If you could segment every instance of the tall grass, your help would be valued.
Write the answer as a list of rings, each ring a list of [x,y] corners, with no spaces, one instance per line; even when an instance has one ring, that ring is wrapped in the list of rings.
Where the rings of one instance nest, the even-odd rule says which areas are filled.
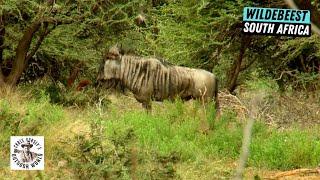
[[[265,125],[260,125],[261,130],[256,130],[253,140],[251,144],[251,156],[249,162],[250,165],[256,167],[262,167],[270,169],[278,169],[283,170],[296,168],[309,167],[315,167],[319,165],[320,161],[320,128],[316,127],[308,129],[291,129],[280,131],[274,129],[270,129],[266,130],[266,127],[262,127]]]
[[[164,155],[169,154],[174,152],[178,153],[183,161],[192,161],[203,160],[203,158],[234,159],[238,157],[241,144],[243,128],[244,123],[238,121],[233,113],[225,113],[219,121],[215,123],[214,129],[210,131],[207,135],[200,133],[198,128],[200,124],[199,115],[195,117],[191,115],[192,110],[184,104],[181,108],[180,102],[176,102],[176,106],[171,107],[165,112],[149,114],[142,111],[130,111],[122,114],[113,113],[105,119],[106,133],[111,134],[118,131],[123,128],[132,128],[137,138],[140,145],[143,149],[152,150],[156,151]],[[316,126],[305,130],[299,128],[295,129],[279,130],[268,126],[260,120],[255,125],[253,131],[253,139],[251,145],[251,152],[249,160],[249,165],[255,167],[273,169],[288,169],[301,167],[316,166],[320,163],[320,140],[319,127]],[[175,119],[171,120],[174,114]]]

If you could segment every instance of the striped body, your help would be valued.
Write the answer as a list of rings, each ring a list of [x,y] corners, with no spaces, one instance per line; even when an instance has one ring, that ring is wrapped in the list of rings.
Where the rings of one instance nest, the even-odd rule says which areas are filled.
[[[184,100],[195,99],[203,97],[206,101],[214,99],[216,102],[216,108],[218,108],[217,93],[218,89],[217,78],[211,73],[205,70],[176,66],[169,64],[165,61],[154,58],[145,58],[137,56],[123,55],[113,56],[113,54],[105,59],[104,65],[99,74],[98,80],[105,80],[106,82],[119,83],[124,87],[132,91],[136,99],[143,104],[144,107],[148,109],[151,108],[150,101],[152,100],[161,101],[165,99],[172,99],[179,97]]]

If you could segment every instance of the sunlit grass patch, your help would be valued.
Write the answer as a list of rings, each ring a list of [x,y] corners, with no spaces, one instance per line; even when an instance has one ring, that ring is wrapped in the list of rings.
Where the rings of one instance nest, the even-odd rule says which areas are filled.
[[[184,104],[182,104],[178,101],[174,103],[165,103],[167,111],[159,113],[156,112],[149,114],[143,111],[131,111],[120,114],[111,113],[105,120],[105,124],[107,133],[117,132],[117,130],[127,127],[132,127],[142,147],[155,150],[162,154],[168,154],[171,152],[177,152],[181,154],[182,158],[186,160],[191,159],[197,159],[197,157],[220,153],[225,149],[227,150],[223,154],[237,154],[234,152],[229,152],[230,146],[228,143],[234,143],[234,141],[239,141],[235,147],[238,147],[241,139],[241,128],[235,130],[231,128],[231,132],[229,135],[226,130],[229,129],[229,120],[228,116],[224,116],[212,131],[207,134],[209,135],[202,134],[199,130],[200,121],[199,114],[203,113],[201,110],[190,116],[190,109],[194,108]],[[238,138],[232,138],[234,137],[240,137]],[[223,147],[219,147],[220,144]]]
[[[303,129],[291,129],[280,131],[273,129],[266,131],[263,133],[255,135],[251,144],[251,155],[249,159],[249,164],[253,166],[259,167],[263,167],[271,169],[283,169],[281,170],[296,168],[308,167],[312,167],[317,166],[320,162],[320,140],[319,127],[314,127],[314,128],[302,130]]]
[[[128,111],[120,114],[111,113],[105,121],[107,134],[115,132],[119,129],[128,127],[132,128],[138,140],[140,147],[147,151],[155,151],[161,154],[169,154],[174,152],[178,153],[183,161],[199,161],[206,158],[223,159],[228,160],[233,159],[236,161],[239,155],[242,142],[243,128],[246,123],[238,120],[233,112],[224,113],[220,120],[215,120],[214,128],[210,130],[208,134],[203,134],[199,132],[201,111],[192,112],[193,107],[186,104],[182,104],[178,101],[173,103],[168,102],[163,105],[158,112],[149,114],[142,111]],[[261,168],[280,169],[286,169],[310,166],[316,166],[319,161],[320,154],[319,149],[319,135],[315,135],[316,129],[307,130],[295,129],[281,130],[271,127],[257,119],[253,129],[253,138],[251,146],[251,151],[249,159],[249,166],[253,166]],[[164,112],[161,108],[165,109]]]

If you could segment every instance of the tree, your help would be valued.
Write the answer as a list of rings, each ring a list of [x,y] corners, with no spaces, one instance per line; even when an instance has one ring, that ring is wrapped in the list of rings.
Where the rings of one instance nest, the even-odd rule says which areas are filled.
[[[76,59],[75,61],[87,60],[87,54],[92,58],[96,58],[100,50],[107,40],[107,36],[110,36],[109,32],[113,32],[113,36],[127,28],[133,14],[131,9],[141,4],[136,1],[121,1],[112,0],[108,1],[100,0],[76,0],[59,1],[51,0],[47,1],[39,0],[34,1],[22,0],[18,1],[12,0],[5,0],[0,6],[0,87],[4,85],[14,86],[18,83],[21,76],[28,66],[29,61],[40,51],[48,54],[49,58],[56,58],[65,60]],[[63,47],[68,46],[68,48]]]
[[[10,86],[16,85],[24,70],[26,69],[28,62],[37,51],[41,45],[43,41],[53,29],[55,29],[58,25],[72,23],[74,20],[70,17],[63,15],[69,11],[62,11],[54,2],[41,3],[37,1],[36,2],[22,1],[16,2],[12,0],[7,0],[1,5],[0,24],[0,87],[6,84]],[[6,63],[11,65],[11,70],[8,72],[4,74],[2,66],[4,63],[4,54],[6,50],[10,53],[14,48],[14,56],[12,61]],[[23,32],[20,38],[17,34],[13,35],[12,30],[18,30]],[[15,45],[11,42],[16,40],[17,45]],[[9,30],[7,32],[7,26]]]

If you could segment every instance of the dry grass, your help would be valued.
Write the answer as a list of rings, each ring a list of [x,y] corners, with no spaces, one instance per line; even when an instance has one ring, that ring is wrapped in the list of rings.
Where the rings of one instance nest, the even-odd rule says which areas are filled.
[[[230,111],[235,112],[235,113],[238,118],[238,119],[243,120],[247,118],[249,114],[249,111],[242,101],[236,96],[231,94],[227,91],[220,91],[219,94],[219,99],[222,112],[222,113]]]
[[[320,94],[316,92],[295,92],[291,94],[288,93],[280,95],[279,93],[273,92],[265,99],[259,115],[259,119],[261,119],[271,126],[276,127],[286,127],[294,125],[305,127],[313,126],[315,124],[320,124]],[[239,99],[246,104],[250,101],[252,95],[250,92],[246,92],[239,95]]]
[[[200,162],[188,162],[180,164],[177,167],[177,172],[180,176],[181,179],[186,179],[184,180],[193,179],[209,180],[216,179],[229,179],[233,172],[236,167],[236,165],[233,161],[223,160],[208,159]]]
[[[23,106],[27,100],[31,97],[30,93],[24,93],[18,92],[20,91],[15,88],[13,88],[9,86],[5,86],[5,87],[0,88],[0,100],[3,99],[8,100],[7,102],[14,107],[15,107],[15,111],[21,114],[25,114],[26,108],[25,110],[25,106]]]
[[[63,112],[64,115],[62,119],[57,122],[54,122],[44,128],[40,130],[39,135],[45,136],[45,151],[46,155],[45,164],[45,171],[11,171],[9,166],[7,166],[8,162],[8,154],[4,151],[0,151],[0,159],[6,159],[6,162],[3,168],[0,168],[0,179],[19,179],[23,178],[28,179],[33,179],[37,177],[41,179],[48,176],[55,177],[56,172],[63,172],[66,176],[70,178],[74,177],[73,172],[65,168],[63,164],[66,164],[62,161],[59,161],[55,158],[57,151],[62,148],[67,151],[66,147],[61,147],[61,142],[65,141],[76,135],[80,133],[88,133],[90,129],[88,122],[86,119],[88,115],[88,112],[78,109],[64,109]],[[9,107],[15,107],[9,111],[11,111],[19,114],[19,117],[25,117],[28,109],[28,104],[32,98],[30,93],[7,87],[0,90],[0,100],[5,100],[5,102],[9,103]],[[45,104],[38,104],[38,108],[42,109],[40,108]],[[45,111],[47,107],[43,108],[44,112]],[[2,163],[0,161],[0,166]],[[71,151],[68,152],[72,153]]]

